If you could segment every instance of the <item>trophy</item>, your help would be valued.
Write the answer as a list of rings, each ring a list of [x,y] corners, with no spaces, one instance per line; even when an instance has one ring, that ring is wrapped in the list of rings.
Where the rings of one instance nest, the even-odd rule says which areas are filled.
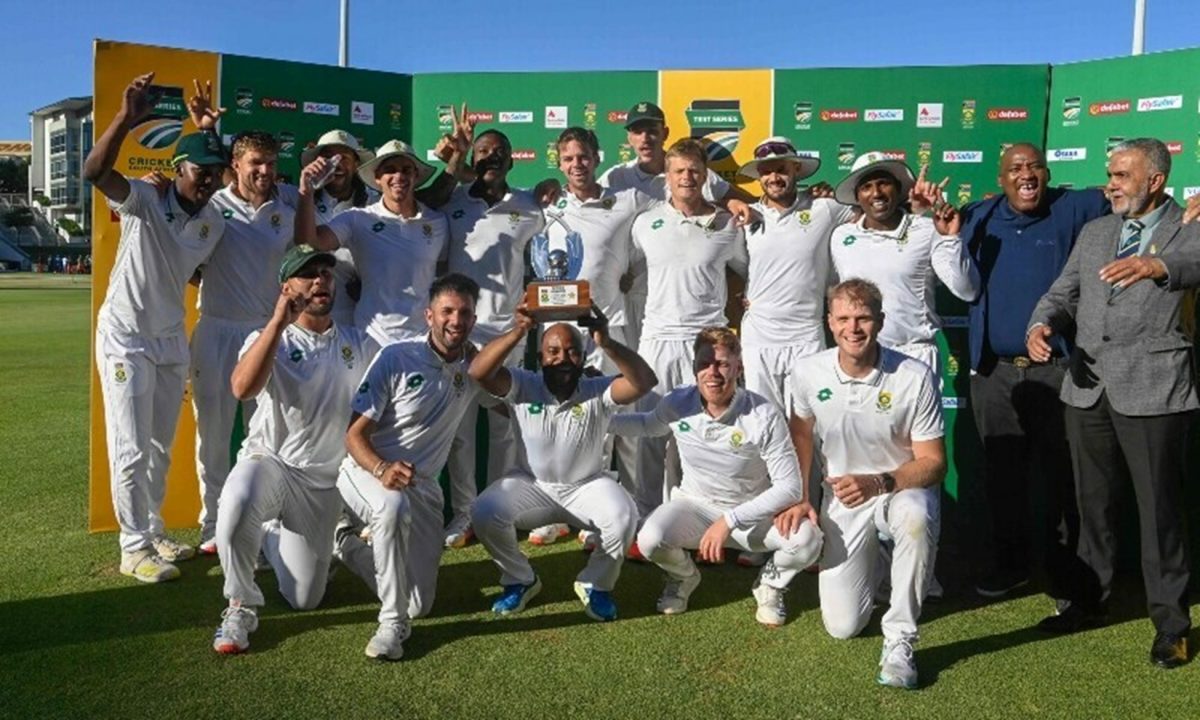
[[[548,220],[562,225],[565,230],[565,248],[550,249],[550,227],[532,238],[530,255],[534,271],[539,280],[528,285],[526,291],[526,308],[530,315],[539,322],[575,320],[591,315],[590,287],[588,281],[576,279],[582,266],[584,249],[582,239],[578,232],[570,230],[561,219],[548,216]]]

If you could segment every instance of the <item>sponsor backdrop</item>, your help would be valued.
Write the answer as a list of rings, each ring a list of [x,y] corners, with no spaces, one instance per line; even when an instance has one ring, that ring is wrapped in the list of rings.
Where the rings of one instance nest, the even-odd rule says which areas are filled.
[[[1047,132],[1047,156],[1054,184],[1068,184],[1079,187],[1104,185],[1108,150],[1123,139],[1144,136],[1155,137],[1167,143],[1172,153],[1172,170],[1168,186],[1178,201],[1200,192],[1200,88],[1195,81],[1200,68],[1200,50],[1192,49],[1143,56],[1094,61],[1054,67]]]

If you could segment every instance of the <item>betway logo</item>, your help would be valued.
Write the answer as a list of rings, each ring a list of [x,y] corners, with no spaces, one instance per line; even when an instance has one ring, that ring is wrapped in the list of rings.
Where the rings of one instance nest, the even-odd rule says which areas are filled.
[[[1132,105],[1129,100],[1118,100],[1116,101],[1107,101],[1092,103],[1089,106],[1089,114],[1094,116],[1103,115],[1128,113],[1131,109]]]
[[[866,122],[900,122],[904,120],[904,113],[903,109],[866,109],[864,118]]]
[[[1138,99],[1137,112],[1145,112],[1167,110],[1182,109],[1182,95],[1173,95],[1145,98]]]
[[[859,113],[857,109],[824,109],[819,112],[821,120],[827,122],[856,122],[859,118]]]
[[[983,151],[944,151],[942,161],[945,163],[981,163],[983,160]]]
[[[490,123],[494,121],[494,113],[490,111],[469,111],[466,118],[471,122],[476,124],[481,123]]]
[[[1050,150],[1046,159],[1051,162],[1060,161],[1078,161],[1085,160],[1087,156],[1087,149],[1083,147],[1078,148],[1063,148]]]
[[[1010,108],[1002,107],[1000,108],[990,108],[987,113],[987,118],[991,121],[1024,121],[1028,119],[1029,115],[1028,109],[1024,108]]]

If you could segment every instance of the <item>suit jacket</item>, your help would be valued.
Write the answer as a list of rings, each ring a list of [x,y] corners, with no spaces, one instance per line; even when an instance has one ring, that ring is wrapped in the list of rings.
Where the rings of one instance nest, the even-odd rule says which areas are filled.
[[[1075,344],[1061,392],[1062,401],[1077,408],[1091,408],[1105,391],[1115,411],[1132,417],[1182,412],[1200,407],[1195,386],[1192,330],[1193,288],[1200,286],[1200,222],[1181,226],[1182,208],[1169,198],[1170,204],[1154,232],[1145,254],[1157,256],[1167,266],[1169,278],[1164,281],[1141,280],[1112,296],[1110,285],[1099,278],[1099,269],[1114,260],[1124,219],[1112,214],[1085,224],[1062,272],[1034,309],[1028,329],[1046,323],[1056,334],[1075,328]]]

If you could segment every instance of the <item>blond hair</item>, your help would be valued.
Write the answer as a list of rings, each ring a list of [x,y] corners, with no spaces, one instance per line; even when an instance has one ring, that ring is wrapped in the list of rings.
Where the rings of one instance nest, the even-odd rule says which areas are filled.
[[[831,310],[834,299],[840,298],[854,305],[866,307],[871,311],[873,316],[878,317],[882,316],[882,293],[874,283],[860,278],[851,278],[831,287],[827,292],[827,302]]]
[[[690,137],[686,137],[674,142],[666,153],[665,158],[668,163],[673,158],[689,158],[695,160],[700,163],[703,167],[707,168],[708,158],[704,146],[700,141]]]
[[[694,354],[698,355],[701,348],[705,346],[715,348],[722,347],[734,355],[741,356],[741,350],[740,339],[734,331],[727,327],[714,326],[702,329],[696,336],[693,348]]]

